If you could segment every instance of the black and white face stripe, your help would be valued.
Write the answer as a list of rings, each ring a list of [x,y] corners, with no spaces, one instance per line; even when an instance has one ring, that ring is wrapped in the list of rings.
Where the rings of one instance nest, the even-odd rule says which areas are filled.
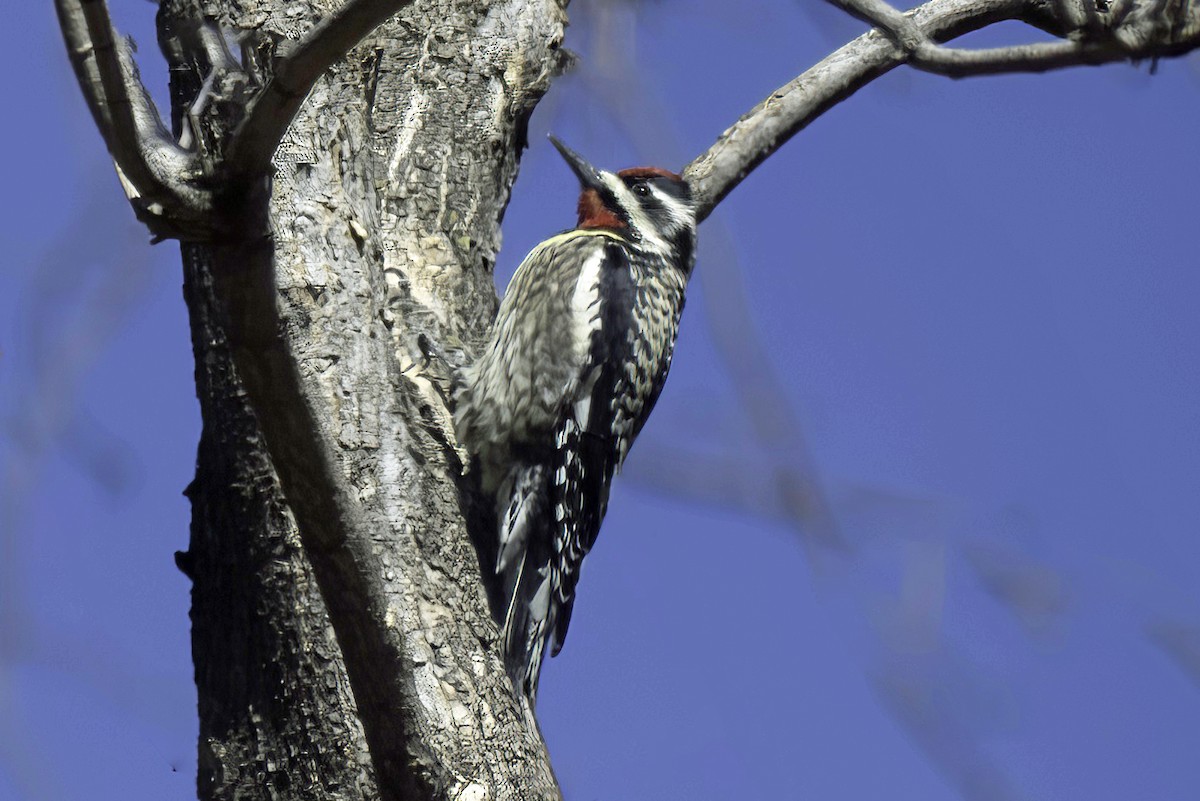
[[[579,180],[583,189],[579,207],[579,228],[610,228],[639,248],[657,253],[669,264],[677,264],[686,272],[690,272],[694,252],[695,212],[689,186],[680,176],[660,168],[650,167],[631,168],[614,173],[596,168],[552,135],[550,140],[566,161]]]
[[[659,175],[623,175],[603,172],[606,204],[629,225],[631,238],[644,244],[647,248],[666,253],[679,249],[679,236],[686,234],[690,237],[695,225],[694,205],[687,185],[681,181]]]

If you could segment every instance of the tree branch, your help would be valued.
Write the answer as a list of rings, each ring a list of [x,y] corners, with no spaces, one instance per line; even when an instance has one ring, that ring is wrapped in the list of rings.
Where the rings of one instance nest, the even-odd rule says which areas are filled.
[[[805,542],[837,543],[841,537],[818,471],[811,457],[804,428],[757,335],[739,261],[730,234],[720,220],[712,220],[705,234],[705,248],[710,257],[695,275],[703,287],[703,301],[717,351],[752,429],[758,448],[757,463],[769,466],[773,477],[764,481],[789,499],[782,503],[796,502],[788,513]],[[653,153],[668,163],[679,163],[682,150],[665,109],[669,106],[654,85],[640,76],[634,53],[625,45],[633,39],[633,14],[618,5],[605,5],[597,15],[589,75],[591,90],[602,98],[640,153]],[[642,89],[636,96],[622,89],[641,81]],[[652,487],[659,483],[654,477],[648,479]]]
[[[1153,36],[1136,35],[1131,32],[1142,25],[1121,27],[1133,5],[1130,1],[1109,6],[1106,1],[1101,12],[1087,0],[1077,5],[1069,0],[1057,0],[1055,11],[1066,31],[1072,34],[1086,32],[1086,36],[1075,35],[1065,40],[977,50],[948,48],[935,44],[909,17],[882,0],[829,0],[854,16],[878,27],[909,54],[908,63],[919,70],[955,77],[1012,72],[1036,72],[1082,64],[1096,64],[1129,57],[1155,39],[1167,44],[1179,35],[1185,16],[1185,3],[1176,3],[1175,18],[1168,31],[1163,25]],[[1159,3],[1155,15],[1161,21],[1166,19],[1166,3]]]
[[[1085,14],[1082,28],[1070,0],[1052,5],[1044,0],[932,0],[905,15],[877,0],[838,0],[838,5],[884,29],[870,32],[847,44],[775,92],[726,130],[710,149],[688,165],[684,172],[699,200],[699,217],[703,219],[739,182],[783,144],[820,115],[873,80],[906,61],[921,69],[954,76],[1044,70],[1068,66],[1180,55],[1200,46],[1200,9],[1188,0],[1130,0],[1107,13],[1107,29]],[[1074,38],[1063,41],[975,51],[940,48],[935,42],[946,41],[995,22],[1016,19],[1059,29]]]
[[[833,4],[860,20],[879,28],[908,52],[914,52],[928,40],[919,27],[906,15],[883,0],[828,0]]]
[[[86,101],[107,146],[127,196],[138,215],[157,237],[187,236],[193,224],[202,223],[211,205],[211,194],[193,184],[200,171],[195,155],[179,146],[165,128],[155,106],[141,82],[128,42],[117,37],[104,0],[56,0],[55,4],[70,59]]]
[[[349,0],[335,12],[318,22],[301,40],[275,63],[272,76],[250,107],[244,120],[235,132],[227,153],[226,165],[230,176],[248,176],[266,172],[283,135],[316,82],[325,72],[375,29],[400,9],[411,4],[412,0]]]
[[[206,239],[216,222],[211,219],[213,191],[197,182],[212,175],[204,169],[197,153],[183,147],[169,134],[139,77],[128,43],[117,36],[104,0],[55,0],[59,21],[77,79],[95,121],[114,160],[123,188],[143,223],[159,238]],[[276,62],[271,78],[249,107],[226,150],[226,174],[234,178],[265,173],[285,131],[320,76],[381,23],[413,0],[351,0],[316,25],[290,51]],[[195,101],[198,108],[207,99],[203,95]]]
[[[1041,72],[1075,65],[1103,63],[1114,59],[1108,57],[1112,50],[1111,45],[1064,40],[1056,42],[1042,42],[1006,47],[977,50],[944,48],[931,43],[923,43],[913,54],[909,61],[911,65],[924,71],[954,77],[1021,72]]]

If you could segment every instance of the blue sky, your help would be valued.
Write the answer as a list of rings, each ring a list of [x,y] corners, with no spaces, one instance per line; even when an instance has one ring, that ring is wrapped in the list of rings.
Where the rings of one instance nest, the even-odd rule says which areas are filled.
[[[702,228],[699,265],[670,382],[617,487],[601,538],[587,565],[567,647],[544,671],[539,712],[567,799],[1121,799],[1192,800],[1200,790],[1200,563],[1195,542],[1200,509],[1200,282],[1194,243],[1200,67],[1186,60],[1143,65],[957,81],[898,70],[824,116],[752,175]],[[0,229],[10,283],[0,310],[0,799],[194,798],[196,723],[188,638],[188,585],[171,560],[187,543],[186,499],[199,429],[176,246],[148,247],[123,200],[71,77],[48,2],[19,4],[0,33],[8,184]],[[682,165],[756,101],[864,28],[817,1],[689,4],[666,0],[606,17],[634,64],[618,109],[595,83],[606,62],[594,23],[579,20],[566,43],[584,55],[580,69],[557,84],[535,117],[497,268],[501,286],[534,242],[573,223],[574,180],[541,135],[550,129],[601,166]],[[161,99],[165,79],[154,52],[150,3],[114,0],[120,25],[142,42],[144,73]],[[822,489],[834,526],[799,524],[778,489],[781,475]],[[752,415],[781,427],[767,448],[755,437]],[[996,41],[1023,36],[1015,25],[996,32]]]

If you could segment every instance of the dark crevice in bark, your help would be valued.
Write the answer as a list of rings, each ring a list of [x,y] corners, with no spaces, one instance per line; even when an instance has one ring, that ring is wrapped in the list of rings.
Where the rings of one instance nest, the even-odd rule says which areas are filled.
[[[375,798],[373,770],[365,753],[348,682],[317,585],[263,444],[262,436],[237,375],[214,302],[206,248],[185,245],[185,295],[191,314],[198,397],[205,422],[197,455],[197,474],[189,493],[193,506],[192,538],[187,552],[193,578],[192,635],[200,718],[198,794],[201,799],[233,799],[270,792],[293,797]]]
[[[204,428],[193,490],[192,546],[179,560],[193,576],[193,639],[201,717],[199,790],[204,800],[251,797],[540,800],[560,797],[536,725],[523,713],[494,645],[491,515],[462,469],[448,416],[448,399],[426,375],[400,370],[409,343],[423,336],[462,353],[483,337],[497,305],[489,271],[474,268],[494,263],[499,227],[531,110],[548,84],[547,57],[561,35],[562,19],[550,0],[427,0],[384,27],[321,80],[288,131],[271,179],[219,187],[220,242],[185,246],[185,295],[190,309]],[[294,39],[323,12],[314,4],[299,21],[269,0],[163,0],[158,18],[163,30],[185,30],[198,18],[217,20],[230,31],[253,30],[252,43]],[[171,65],[175,124],[206,76],[186,59]],[[236,108],[216,101],[200,120],[204,142],[220,143],[236,123]]]

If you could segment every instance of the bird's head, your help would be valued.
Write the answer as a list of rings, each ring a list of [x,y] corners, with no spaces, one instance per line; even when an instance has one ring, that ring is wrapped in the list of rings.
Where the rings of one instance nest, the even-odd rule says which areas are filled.
[[[626,169],[615,173],[596,168],[552,135],[551,140],[581,182],[581,193],[578,206],[579,217],[577,227],[610,229],[641,247],[666,252],[674,251],[685,256],[689,269],[696,224],[695,205],[689,185],[680,175],[658,167],[642,167]]]

